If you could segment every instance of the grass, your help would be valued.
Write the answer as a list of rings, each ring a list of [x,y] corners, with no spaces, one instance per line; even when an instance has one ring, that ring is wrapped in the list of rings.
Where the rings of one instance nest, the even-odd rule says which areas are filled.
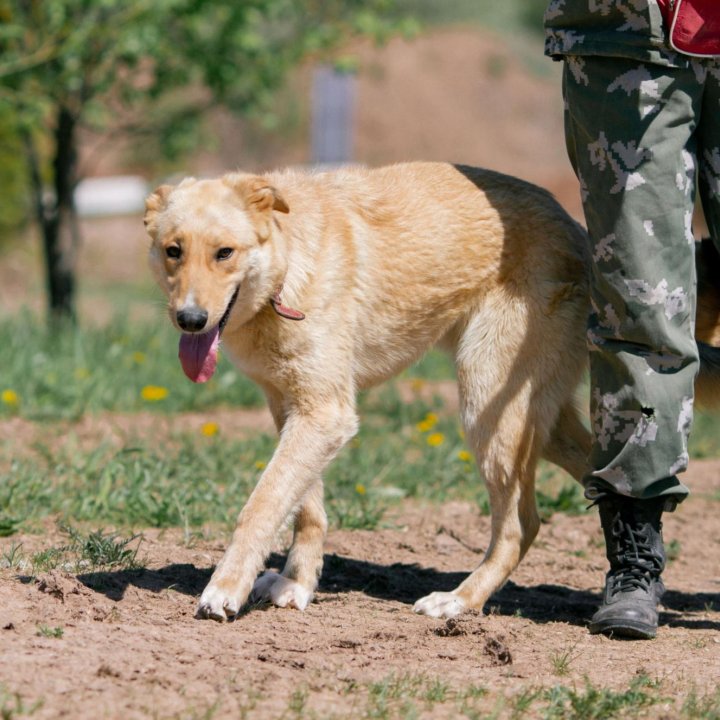
[[[16,718],[25,718],[31,716],[42,707],[43,701],[39,700],[29,704],[20,693],[9,691],[5,685],[0,683],[0,720],[13,720]]]
[[[178,333],[166,322],[134,324],[119,319],[105,327],[49,334],[44,326],[28,314],[20,317],[0,320],[0,365],[3,369],[0,385],[0,417],[16,415],[33,420],[77,419],[86,413],[106,410],[130,412],[140,410],[152,410],[166,413],[205,409],[219,405],[256,406],[264,402],[260,391],[221,357],[215,377],[205,385],[193,385],[184,375],[177,359]]]
[[[68,526],[61,526],[61,531],[68,537],[68,542],[58,547],[50,547],[34,553],[28,562],[18,547],[13,553],[13,563],[8,563],[9,567],[21,567],[29,564],[33,575],[60,567],[69,571],[79,571],[115,569],[135,569],[141,566],[137,558],[142,538],[139,534],[124,538],[119,538],[119,533],[113,532],[107,533],[101,529],[85,533]],[[137,544],[133,545],[137,539]]]
[[[62,443],[37,442],[20,455],[11,444],[0,451],[0,505],[13,523],[6,525],[7,533],[32,529],[46,516],[56,516],[65,523],[85,522],[123,527],[182,527],[188,530],[208,524],[231,525],[273,452],[277,439],[264,433],[241,439],[226,439],[221,432],[208,437],[199,432],[141,441],[118,448],[104,442],[83,452],[69,435]],[[362,427],[357,437],[344,449],[325,473],[327,510],[332,527],[373,529],[379,525],[387,508],[400,498],[416,498],[432,502],[460,499],[470,500],[489,512],[488,496],[474,463],[470,459],[455,418],[439,416],[420,400],[404,403],[393,385],[379,392],[366,395],[361,401]],[[572,480],[544,465],[539,480],[541,513],[547,517],[552,511],[577,512],[586,504]]]
[[[38,627],[36,635],[38,636],[50,638],[55,638],[59,639],[63,637],[64,633],[64,629],[61,627],[53,627],[42,624],[41,623]]]
[[[119,447],[102,441],[88,451],[70,430],[61,443],[44,439],[40,431],[29,445],[19,446],[9,437],[0,447],[0,536],[11,536],[22,530],[30,530],[50,514],[68,524],[83,522],[120,527],[182,527],[189,531],[207,524],[230,525],[274,451],[275,438],[261,433],[244,439],[230,439],[215,427],[212,433],[158,435]],[[226,362],[220,366],[216,379],[201,387],[186,380],[176,359],[177,333],[165,323],[153,324],[114,322],[105,328],[69,331],[50,338],[38,321],[29,316],[0,321],[0,362],[4,368],[0,397],[0,417],[19,416],[44,422],[102,412],[150,410],[166,413],[261,403],[260,392]],[[325,472],[327,506],[332,527],[374,529],[394,501],[406,497],[438,502],[455,499],[469,500],[489,512],[488,496],[463,439],[457,418],[444,412],[440,397],[428,403],[424,385],[429,380],[453,378],[453,364],[444,354],[432,352],[403,374],[416,390],[413,401],[404,403],[394,383],[360,396],[361,431]],[[554,512],[582,513],[586,505],[579,486],[551,465],[541,464],[538,480],[538,506],[544,520]],[[699,455],[720,454],[714,416],[699,414],[690,450]]]

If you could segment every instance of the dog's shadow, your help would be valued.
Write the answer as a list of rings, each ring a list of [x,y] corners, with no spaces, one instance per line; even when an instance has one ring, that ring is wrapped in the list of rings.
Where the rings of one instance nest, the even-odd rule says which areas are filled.
[[[466,577],[466,573],[441,571],[412,564],[398,563],[383,565],[332,554],[325,555],[324,567],[316,597],[319,602],[327,601],[332,594],[356,591],[375,598],[412,605],[415,600],[434,591],[447,591],[455,587]],[[523,587],[509,580],[486,604],[485,610],[503,616],[521,616],[537,623],[562,622],[584,627],[600,602],[600,593],[574,589],[560,585],[542,584]],[[121,600],[129,586],[154,592],[172,591],[199,597],[213,570],[198,568],[191,564],[172,564],[158,569],[139,569],[86,573],[76,576],[85,586],[115,601]],[[720,593],[688,593],[668,590],[663,599],[665,611],[661,613],[660,625],[690,629],[720,630],[720,622],[691,616],[709,608],[720,609]],[[285,558],[274,553],[268,560],[268,567],[282,567]]]

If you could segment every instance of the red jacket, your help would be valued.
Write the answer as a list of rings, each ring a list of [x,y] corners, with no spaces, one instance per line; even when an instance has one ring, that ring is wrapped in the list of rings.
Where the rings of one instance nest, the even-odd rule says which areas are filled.
[[[720,55],[720,0],[657,0],[664,17],[668,32],[670,45],[681,53],[699,56],[711,56]]]

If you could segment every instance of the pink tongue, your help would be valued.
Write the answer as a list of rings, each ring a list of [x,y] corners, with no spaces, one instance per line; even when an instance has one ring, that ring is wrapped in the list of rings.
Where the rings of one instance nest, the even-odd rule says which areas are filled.
[[[220,338],[218,325],[213,330],[202,334],[182,334],[179,345],[179,358],[184,371],[188,378],[197,383],[203,383],[210,379],[215,370],[217,362],[217,354]]]

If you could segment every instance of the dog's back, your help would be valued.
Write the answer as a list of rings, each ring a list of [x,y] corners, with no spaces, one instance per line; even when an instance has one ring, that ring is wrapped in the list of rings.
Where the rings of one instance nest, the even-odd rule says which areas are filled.
[[[584,362],[583,328],[587,311],[587,247],[582,229],[570,219],[549,193],[529,183],[496,172],[441,163],[407,163],[377,169],[349,168],[324,174],[280,173],[266,176],[288,202],[292,212],[281,220],[283,233],[291,238],[287,284],[309,318],[332,315],[336,333],[351,335],[357,386],[366,387],[391,376],[440,340],[451,343],[470,316],[487,302],[524,308],[526,318],[546,328],[545,341],[558,337],[557,351],[569,353],[575,376]],[[493,321],[502,324],[507,315],[500,310]],[[540,348],[528,348],[528,356],[540,357]],[[492,335],[497,330],[489,323],[485,330]],[[337,308],[327,308],[328,295]]]

